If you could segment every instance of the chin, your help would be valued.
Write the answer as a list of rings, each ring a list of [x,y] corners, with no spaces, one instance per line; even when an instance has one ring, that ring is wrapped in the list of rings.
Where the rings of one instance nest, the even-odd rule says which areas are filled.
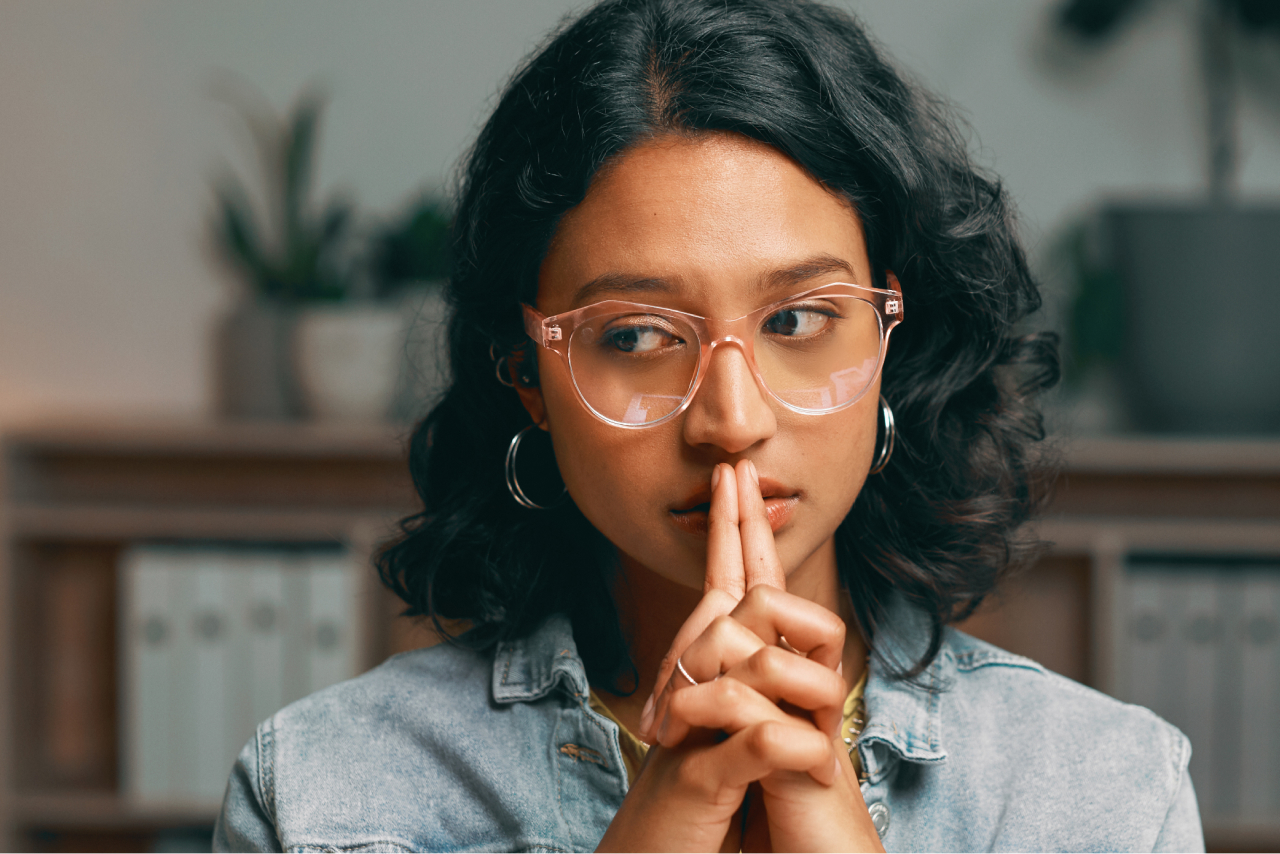
[[[706,562],[704,553],[691,560],[688,555],[683,555],[669,559],[658,557],[651,563],[644,564],[653,573],[674,584],[700,592],[705,588],[705,570]],[[653,569],[654,565],[663,569]]]

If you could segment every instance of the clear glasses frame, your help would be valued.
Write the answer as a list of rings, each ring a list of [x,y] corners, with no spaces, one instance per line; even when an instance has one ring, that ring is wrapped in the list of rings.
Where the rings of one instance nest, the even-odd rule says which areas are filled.
[[[622,429],[644,429],[669,421],[687,409],[706,375],[716,348],[724,344],[735,344],[742,352],[759,387],[786,409],[803,414],[825,414],[846,409],[863,397],[883,368],[890,333],[904,318],[903,297],[898,291],[872,288],[846,283],[834,283],[792,295],[732,320],[708,318],[668,308],[617,300],[607,300],[549,317],[527,304],[522,304],[526,334],[538,345],[554,353],[564,360],[580,401],[596,418]],[[697,368],[681,403],[669,413],[650,422],[630,423],[609,418],[591,405],[575,377],[570,356],[570,344],[577,327],[600,315],[628,311],[678,317],[695,331],[700,351]],[[803,408],[781,398],[769,386],[760,372],[755,356],[755,333],[761,323],[798,300],[819,298],[824,296],[853,297],[870,305],[877,316],[880,336],[877,363],[861,391],[834,407],[822,409]]]

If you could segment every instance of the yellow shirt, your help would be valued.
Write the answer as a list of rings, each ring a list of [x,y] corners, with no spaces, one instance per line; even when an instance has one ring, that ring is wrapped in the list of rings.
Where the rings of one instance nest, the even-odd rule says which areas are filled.
[[[849,752],[855,771],[860,777],[862,772],[860,758],[856,750],[852,749],[865,723],[863,696],[867,678],[867,671],[865,667],[862,674],[847,696],[844,704],[840,735]],[[630,784],[634,784],[650,745],[639,739],[622,724],[592,689],[589,696],[589,704],[592,709],[615,723],[619,730],[619,744]]]

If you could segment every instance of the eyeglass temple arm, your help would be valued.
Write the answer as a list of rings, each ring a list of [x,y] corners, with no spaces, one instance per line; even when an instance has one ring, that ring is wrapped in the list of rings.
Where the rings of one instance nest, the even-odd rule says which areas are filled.
[[[551,348],[550,342],[562,340],[562,333],[560,325],[553,323],[548,326],[546,317],[532,307],[526,304],[522,304],[525,332],[539,346]]]

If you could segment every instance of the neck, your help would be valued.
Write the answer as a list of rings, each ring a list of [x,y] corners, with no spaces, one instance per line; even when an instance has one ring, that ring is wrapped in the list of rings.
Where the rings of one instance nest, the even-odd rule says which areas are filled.
[[[620,555],[620,568],[615,579],[613,593],[623,633],[638,674],[636,690],[628,696],[615,695],[601,686],[593,686],[614,714],[633,732],[637,731],[644,703],[653,691],[658,669],[676,634],[702,597],[702,592],[672,581],[641,565],[625,555]],[[817,603],[838,614],[847,626],[843,657],[843,676],[848,688],[856,683],[865,667],[867,651],[853,618],[851,603],[839,582],[833,539],[828,541],[787,576],[788,591]]]

